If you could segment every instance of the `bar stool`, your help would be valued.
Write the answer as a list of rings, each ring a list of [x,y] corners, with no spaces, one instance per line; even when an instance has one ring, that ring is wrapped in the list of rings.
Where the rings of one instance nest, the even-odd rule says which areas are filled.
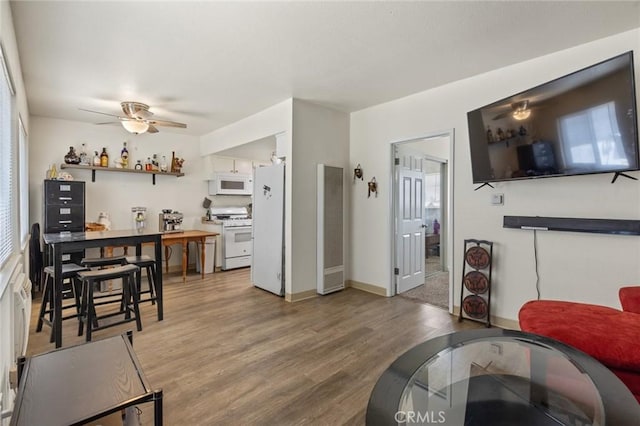
[[[82,258],[81,265],[91,268],[96,267],[102,268],[106,266],[123,265],[127,264],[125,256],[115,256],[111,257],[86,258]]]
[[[133,264],[141,268],[145,268],[148,282],[149,289],[144,291],[141,290],[141,271],[136,276],[136,284],[139,295],[145,294],[149,293],[149,298],[145,299],[140,298],[140,303],[151,301],[154,306],[156,300],[155,293],[156,267],[155,260],[149,256],[145,255],[139,256],[127,256],[125,261],[129,264]]]
[[[86,334],[86,341],[91,342],[92,332],[128,322],[135,321],[137,330],[141,332],[142,328],[138,304],[139,298],[135,282],[135,275],[139,272],[140,268],[135,265],[122,265],[106,269],[92,270],[79,272],[78,276],[82,283],[81,307],[80,320],[78,330],[78,336],[83,335],[84,324],[87,323]],[[95,306],[113,302],[108,302],[96,303],[94,299],[94,287],[105,281],[119,278],[122,279],[122,301],[119,311],[107,313],[99,316],[96,313]],[[124,314],[124,319],[119,321],[103,325],[96,324],[99,320],[115,316],[120,314]]]
[[[42,294],[42,301],[40,309],[36,328],[36,332],[40,332],[44,323],[51,327],[50,343],[54,341],[54,305],[55,297],[64,297],[64,290],[60,295],[55,294],[54,283],[54,266],[48,266],[43,269],[44,275],[44,282]],[[62,315],[61,320],[74,318],[78,318],[80,314],[80,282],[77,275],[78,272],[87,270],[89,268],[72,263],[62,264],[62,280],[71,280],[70,291],[74,300],[73,302],[62,306],[62,312],[68,309],[75,308],[75,314],[67,315]]]

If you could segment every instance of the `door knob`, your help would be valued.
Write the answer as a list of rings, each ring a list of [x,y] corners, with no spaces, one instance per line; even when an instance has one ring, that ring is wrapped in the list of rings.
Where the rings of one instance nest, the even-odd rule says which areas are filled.
[[[427,225],[423,224],[420,226],[423,228],[427,228]]]

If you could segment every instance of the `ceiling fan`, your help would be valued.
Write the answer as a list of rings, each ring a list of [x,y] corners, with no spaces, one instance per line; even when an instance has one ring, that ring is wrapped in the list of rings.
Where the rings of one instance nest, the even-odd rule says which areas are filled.
[[[511,109],[498,114],[491,119],[494,120],[498,120],[506,117],[510,115],[517,120],[523,120],[529,117],[531,113],[531,107],[528,100],[524,100],[522,101],[513,103],[510,105]]]
[[[187,124],[172,121],[153,119],[154,114],[149,110],[149,106],[143,103],[130,101],[121,102],[122,111],[124,112],[124,116],[116,115],[108,113],[80,108],[83,111],[105,115],[117,118],[125,129],[131,133],[136,134],[141,134],[146,132],[153,133],[159,132],[156,126],[164,126],[182,128],[186,128]],[[110,123],[97,123],[100,124],[111,124]]]

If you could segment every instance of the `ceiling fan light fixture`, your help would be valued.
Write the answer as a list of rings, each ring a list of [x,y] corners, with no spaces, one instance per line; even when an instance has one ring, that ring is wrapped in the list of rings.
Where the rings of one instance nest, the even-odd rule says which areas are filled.
[[[531,110],[527,109],[522,109],[524,110],[517,110],[513,112],[513,118],[515,118],[517,120],[523,120],[527,119],[530,115],[531,114]]]
[[[130,120],[126,120],[121,122],[123,127],[129,132],[135,134],[142,134],[146,132],[149,128],[149,124],[140,121]]]

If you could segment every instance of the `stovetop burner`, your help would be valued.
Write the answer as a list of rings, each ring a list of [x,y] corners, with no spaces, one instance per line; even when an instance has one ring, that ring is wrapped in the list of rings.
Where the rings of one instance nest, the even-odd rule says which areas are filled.
[[[211,207],[210,210],[211,217],[214,223],[222,224],[224,226],[252,226],[252,220],[249,216],[247,207]]]

